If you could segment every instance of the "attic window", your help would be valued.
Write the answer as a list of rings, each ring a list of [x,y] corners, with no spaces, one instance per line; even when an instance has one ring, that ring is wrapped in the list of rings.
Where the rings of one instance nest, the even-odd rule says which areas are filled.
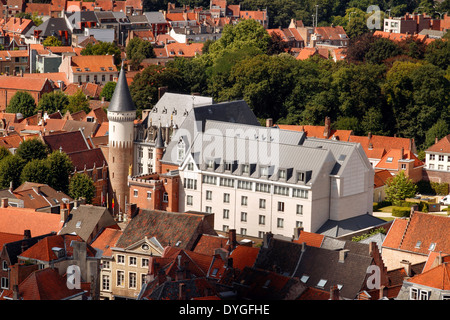
[[[386,161],[386,162],[391,163],[392,163],[393,159],[393,157],[388,157]]]
[[[53,199],[54,203],[57,204],[60,202],[56,199]]]
[[[102,70],[100,71],[105,71],[107,70],[103,67],[99,68]]]
[[[308,275],[303,275],[300,280],[302,281],[300,282],[306,283],[308,281],[309,277]]]
[[[81,68],[76,68],[76,71],[81,71]]]
[[[81,226],[81,221],[78,221],[76,224],[76,228],[80,228]]]
[[[113,68],[112,67],[108,67],[108,70],[113,71]]]
[[[327,281],[328,280],[322,279],[318,282],[317,287],[321,288],[325,288],[324,287],[327,282]]]
[[[420,248],[421,244],[421,241],[417,241],[416,246],[415,244],[415,248]]]
[[[338,160],[340,161],[344,161],[346,157],[346,155],[342,154],[340,155]]]
[[[435,249],[436,245],[436,243],[431,243],[428,249],[428,250],[433,251]]]
[[[89,71],[89,68],[85,68],[85,71]]]

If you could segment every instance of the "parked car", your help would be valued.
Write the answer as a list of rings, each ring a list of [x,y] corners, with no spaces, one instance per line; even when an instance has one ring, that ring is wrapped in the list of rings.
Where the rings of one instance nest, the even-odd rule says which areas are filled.
[[[450,194],[445,196],[440,200],[440,202],[439,203],[443,205],[450,205]]]

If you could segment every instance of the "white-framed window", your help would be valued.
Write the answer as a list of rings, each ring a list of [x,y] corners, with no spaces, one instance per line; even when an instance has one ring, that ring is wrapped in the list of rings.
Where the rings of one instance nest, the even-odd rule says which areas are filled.
[[[133,192],[134,197],[138,197],[138,190],[136,189],[134,189]]]
[[[265,209],[266,207],[266,199],[259,199],[259,208],[261,209]]]
[[[280,212],[284,212],[285,207],[285,203],[280,201],[278,201],[277,208],[278,211]]]
[[[242,168],[242,172],[245,173],[249,173],[249,168],[250,168],[248,164],[244,164]]]
[[[259,215],[259,217],[258,221],[260,225],[265,225],[265,216],[263,215]]]
[[[410,287],[410,300],[429,300],[430,292],[430,291],[420,289],[412,287],[411,289]]]
[[[135,272],[129,272],[129,280],[128,287],[131,289],[136,289],[137,287],[137,276]]]
[[[206,200],[212,200],[212,191],[210,190],[206,190]]]
[[[240,230],[240,234],[244,236],[247,235],[247,229],[245,228],[241,228]]]
[[[229,219],[229,209],[223,209],[223,219]]]
[[[152,193],[151,191],[147,191],[147,199],[151,199]]]
[[[296,209],[296,214],[299,215],[303,215],[303,205],[299,204],[297,204]]]
[[[148,267],[149,265],[149,259],[147,258],[142,258],[141,261],[141,267]]]
[[[444,155],[439,155],[438,157],[438,161],[444,161]]]
[[[420,300],[429,300],[429,296],[430,292],[425,290],[420,290]]]
[[[248,197],[246,196],[241,196],[241,205],[243,206],[247,206],[248,202]]]
[[[120,264],[125,264],[125,256],[123,255],[117,255],[117,263]]]
[[[167,203],[169,199],[168,195],[169,194],[165,192],[163,195],[163,202],[166,202]]]
[[[205,208],[205,212],[208,213],[212,213],[212,207],[210,206],[206,206]]]
[[[284,226],[284,219],[282,218],[278,218],[277,221],[277,228],[283,228]]]
[[[3,260],[5,261],[2,261],[2,269],[3,271],[7,271],[8,270],[8,266],[7,261]]]
[[[9,289],[9,279],[7,277],[3,277],[2,276],[0,285],[2,289]]]
[[[280,169],[279,172],[279,178],[281,179],[285,179],[286,177],[286,170],[284,169]]]
[[[110,267],[110,261],[102,261],[102,269],[108,269],[109,271]]]
[[[228,232],[229,230],[229,226],[227,225],[223,225],[222,228],[223,233],[224,232]]]
[[[241,212],[241,222],[246,222],[247,220],[247,212]]]
[[[137,264],[137,258],[132,256],[130,256],[129,259],[129,265],[132,266],[136,266]]]
[[[188,206],[192,206],[193,204],[193,196],[191,195],[187,195],[186,198],[186,203]]]
[[[125,271],[121,270],[117,270],[116,276],[117,274],[116,281],[116,285],[119,287],[123,287],[125,283]]]
[[[230,194],[228,193],[224,193],[223,196],[223,202],[226,203],[230,203]]]
[[[182,161],[184,159],[185,155],[185,144],[183,140],[181,139],[180,139],[177,145],[177,159],[178,161]]]
[[[435,160],[435,155],[434,154],[430,154],[429,159],[431,160]]]
[[[110,276],[108,275],[102,275],[102,290],[109,291],[110,289]]]

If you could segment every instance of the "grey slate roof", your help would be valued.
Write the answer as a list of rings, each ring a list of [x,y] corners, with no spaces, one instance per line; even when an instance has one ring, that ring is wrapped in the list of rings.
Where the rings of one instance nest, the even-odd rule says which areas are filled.
[[[108,108],[107,112],[127,112],[137,110],[132,99],[131,95],[126,78],[125,71],[122,66],[116,86]]]
[[[117,223],[112,216],[107,208],[103,207],[87,205],[82,205],[77,208],[72,209],[63,227],[58,234],[69,234],[74,233],[81,237],[86,242],[92,237],[97,236],[93,233],[97,225],[98,225],[100,229],[104,227],[111,227],[117,225]]]
[[[175,150],[180,139],[184,140],[186,145],[186,149],[188,149],[195,139],[198,132],[203,132],[207,120],[213,120],[226,122],[230,124],[235,123],[259,126],[259,123],[255,115],[245,101],[238,100],[229,102],[205,105],[194,107],[191,112],[188,112],[187,116],[180,126],[176,133],[167,147],[163,157],[162,162],[169,163],[178,163],[174,157],[173,159],[172,152]]]
[[[66,31],[70,31],[65,19],[63,18],[49,18],[40,25],[34,29],[43,31],[39,34],[40,37],[55,36],[59,35],[59,30]]]
[[[166,19],[164,17],[163,13],[155,11],[151,12],[144,12],[144,14],[150,24],[167,23]]]
[[[253,267],[273,271],[275,271],[280,274],[299,278],[306,286],[311,287],[319,288],[325,291],[330,291],[331,286],[337,285],[341,285],[340,295],[344,298],[350,299],[354,299],[363,287],[366,276],[367,267],[372,264],[373,259],[367,254],[360,254],[360,252],[350,249],[346,256],[344,262],[339,262],[339,250],[332,250],[321,248],[313,247],[292,242],[272,238],[268,245],[264,244]],[[321,279],[327,280],[323,287],[319,287],[318,284]]]
[[[354,232],[359,230],[381,225],[386,223],[386,221],[382,219],[373,216],[369,214],[362,215],[347,219],[341,221],[329,220],[322,225],[316,233],[335,238]]]
[[[180,126],[189,114],[193,108],[204,105],[209,105],[213,103],[213,99],[209,97],[166,92],[155,105],[144,120],[143,123],[144,127],[148,127],[151,123],[155,125],[169,126],[173,124]]]

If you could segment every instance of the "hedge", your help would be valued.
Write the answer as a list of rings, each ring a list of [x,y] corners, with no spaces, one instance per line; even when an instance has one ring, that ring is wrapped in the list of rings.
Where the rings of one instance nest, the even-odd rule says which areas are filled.
[[[393,207],[392,212],[392,216],[399,217],[409,217],[410,215],[410,211],[411,211],[410,207]]]

